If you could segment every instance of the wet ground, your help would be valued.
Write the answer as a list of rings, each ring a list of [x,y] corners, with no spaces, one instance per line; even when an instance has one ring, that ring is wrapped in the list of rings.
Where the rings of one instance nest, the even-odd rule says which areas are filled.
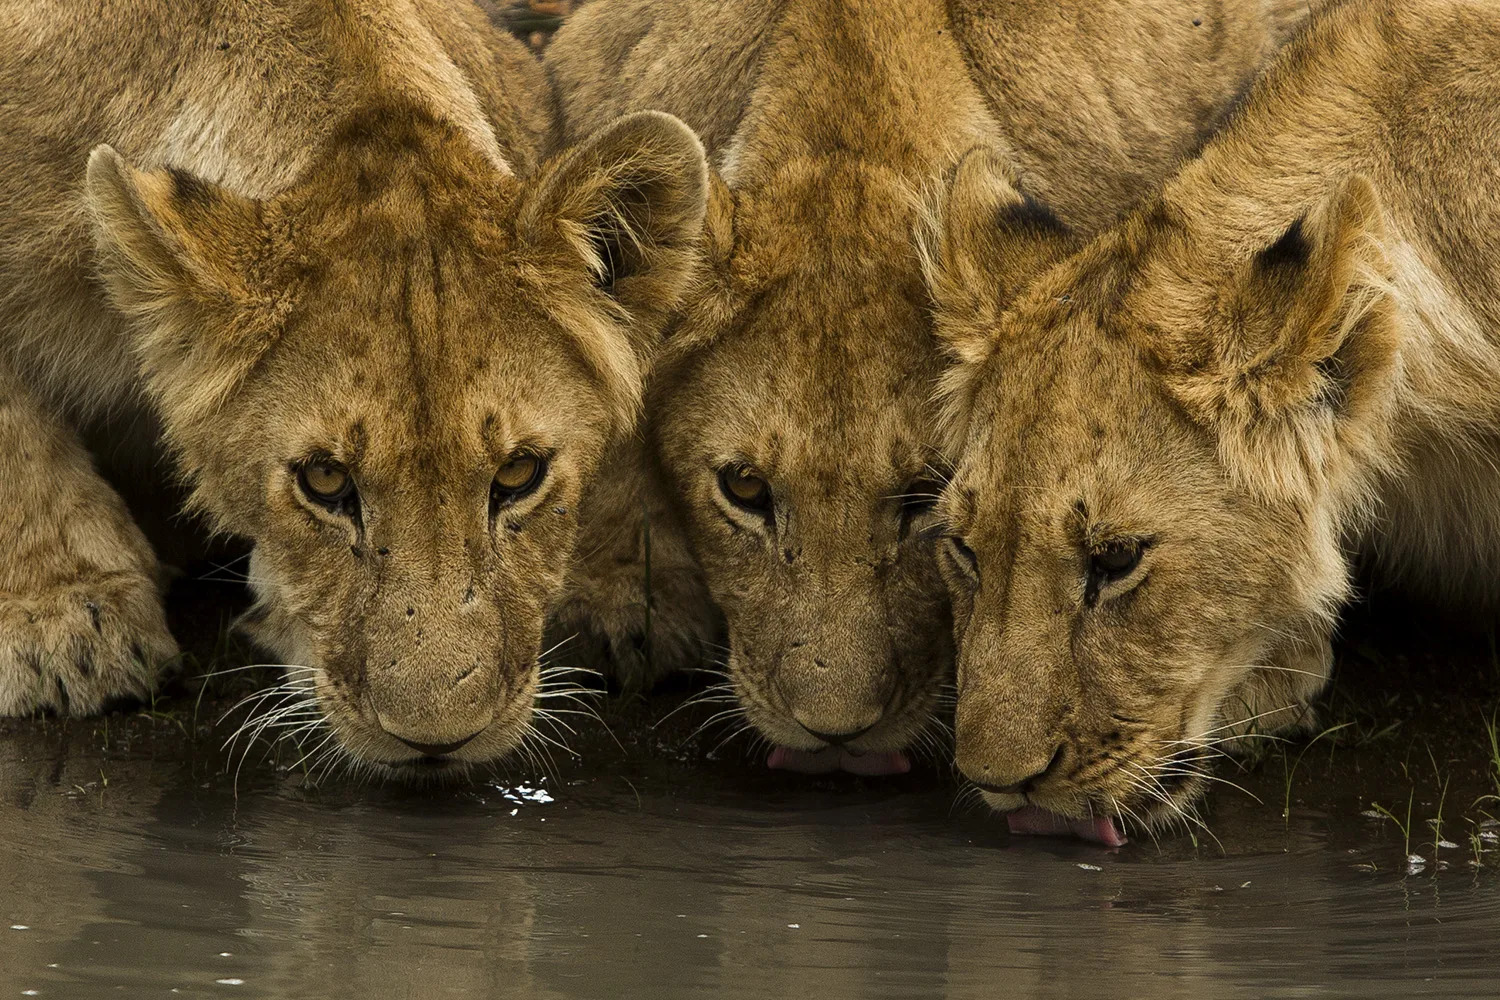
[[[1276,750],[1210,798],[1206,834],[1139,837],[1115,852],[1061,840],[1010,838],[1002,825],[965,803],[949,770],[933,761],[898,779],[808,778],[769,771],[715,729],[693,736],[702,718],[690,710],[652,727],[691,692],[688,684],[644,700],[607,699],[601,708],[615,736],[587,726],[549,775],[521,767],[466,787],[427,791],[310,780],[292,759],[249,754],[236,781],[216,719],[242,686],[275,681],[244,672],[199,694],[187,684],[148,711],[87,721],[25,720],[0,724],[0,997],[866,997],[1493,997],[1500,993],[1500,838],[1497,769],[1485,725],[1500,704],[1500,672],[1490,639],[1384,606],[1357,613],[1344,642],[1326,737]],[[216,618],[199,603],[189,612],[212,633]]]

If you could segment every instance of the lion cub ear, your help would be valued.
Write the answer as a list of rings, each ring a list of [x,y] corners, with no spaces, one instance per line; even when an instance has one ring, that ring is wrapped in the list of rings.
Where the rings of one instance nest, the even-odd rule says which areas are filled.
[[[1360,444],[1378,423],[1369,418],[1390,401],[1389,382],[1397,358],[1398,320],[1383,247],[1384,223],[1377,193],[1368,178],[1357,175],[1342,179],[1306,213],[1231,269],[1215,294],[1221,309],[1211,341],[1167,363],[1169,385],[1188,409],[1219,428],[1220,443],[1232,468],[1244,469],[1272,492],[1301,491],[1309,481],[1322,479],[1330,462]]]
[[[1048,207],[1017,189],[1010,168],[996,152],[982,146],[967,153],[959,163],[949,186],[930,206],[918,234],[918,249],[928,287],[936,308],[939,335],[958,360],[971,364],[985,359],[991,351],[998,318],[1029,281],[1071,251],[1074,241],[1069,230]]]
[[[518,218],[518,233],[524,246],[554,267],[583,273],[617,307],[612,318],[623,327],[634,351],[643,358],[650,355],[668,318],[681,300],[701,263],[708,190],[708,169],[702,144],[692,130],[675,117],[660,112],[641,112],[622,117],[543,168],[524,195]]]
[[[137,350],[153,393],[187,407],[194,399],[206,407],[224,399],[265,347],[269,330],[256,323],[258,295],[247,284],[251,265],[264,241],[258,204],[180,170],[139,171],[129,166],[115,150],[103,144],[91,151],[86,174],[87,201],[92,217],[100,271],[111,300],[137,327]]]

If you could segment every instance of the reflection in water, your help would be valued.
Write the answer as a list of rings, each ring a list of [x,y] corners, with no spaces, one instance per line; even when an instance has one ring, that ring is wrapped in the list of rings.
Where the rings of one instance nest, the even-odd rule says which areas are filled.
[[[1500,876],[1455,847],[1446,870],[1404,875],[1400,837],[1336,797],[1283,823],[1279,810],[1242,799],[1222,801],[1213,822],[1224,843],[1197,848],[1183,838],[1110,852],[1066,842],[1011,839],[984,815],[951,814],[952,790],[934,774],[865,786],[850,778],[819,785],[724,764],[612,759],[566,771],[551,803],[509,800],[495,787],[425,793],[373,788],[308,791],[264,768],[234,791],[210,749],[139,722],[105,754],[98,725],[22,722],[0,740],[0,919],[28,929],[2,931],[0,995],[64,996],[424,997],[1056,997],[1148,995],[1159,998],[1353,996],[1493,996],[1500,959]],[[1280,793],[1274,773],[1260,793]]]

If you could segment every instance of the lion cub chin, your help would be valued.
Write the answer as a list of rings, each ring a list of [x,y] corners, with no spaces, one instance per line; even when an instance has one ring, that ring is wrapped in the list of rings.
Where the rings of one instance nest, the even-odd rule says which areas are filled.
[[[517,112],[541,93],[539,68],[465,6],[368,2],[350,19],[335,4],[250,2],[210,24],[183,23],[168,4],[112,2],[70,15],[48,5],[6,22],[0,137],[4,212],[0,226],[0,470],[0,713],[95,713],[120,696],[146,696],[176,650],[163,622],[155,556],[81,446],[74,422],[125,420],[137,399],[153,409],[164,431],[161,445],[191,489],[191,509],[254,545],[248,573],[257,601],[243,624],[287,667],[285,684],[267,693],[266,724],[322,732],[314,746],[363,766],[464,765],[496,758],[523,743],[546,687],[538,661],[544,617],[557,598],[578,529],[578,503],[609,442],[633,423],[651,343],[690,275],[705,206],[706,165],[697,137],[668,115],[637,114],[535,167],[534,112]],[[105,81],[90,45],[137,52],[124,80]],[[34,136],[55,134],[54,108],[67,106],[70,125],[38,153]],[[133,103],[113,101],[119,92],[162,96]]]
[[[1320,16],[1263,76],[1235,121],[1157,195],[1112,230],[1026,287],[1005,282],[1009,248],[987,220],[995,207],[961,170],[932,259],[940,281],[939,328],[959,363],[946,382],[951,441],[963,454],[939,507],[950,529],[942,549],[959,635],[957,763],[999,809],[1023,807],[1021,832],[1072,830],[1107,838],[1085,818],[1200,825],[1194,810],[1215,759],[1266,734],[1310,725],[1309,703],[1328,679],[1334,618],[1350,590],[1350,555],[1363,546],[1385,571],[1443,598],[1496,608],[1495,560],[1500,554],[1500,477],[1492,460],[1500,431],[1500,195],[1470,166],[1500,161],[1500,10],[1455,0],[1348,3]]]

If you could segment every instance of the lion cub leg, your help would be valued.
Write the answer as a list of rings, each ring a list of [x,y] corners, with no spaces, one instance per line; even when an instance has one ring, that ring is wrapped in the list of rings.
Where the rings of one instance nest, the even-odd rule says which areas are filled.
[[[626,690],[646,691],[671,672],[697,666],[712,656],[711,648],[723,626],[685,537],[662,491],[653,488],[639,441],[618,445],[583,505],[580,538],[569,576],[566,600],[553,617],[553,642],[568,642],[559,651],[560,660],[593,667],[599,665]]]
[[[155,689],[161,663],[177,655],[176,645],[167,628],[157,581],[159,570],[156,558],[119,496],[95,471],[90,457],[73,432],[47,413],[17,378],[0,364],[0,715],[15,716],[48,709],[77,716],[101,711],[114,699],[146,697]]]

